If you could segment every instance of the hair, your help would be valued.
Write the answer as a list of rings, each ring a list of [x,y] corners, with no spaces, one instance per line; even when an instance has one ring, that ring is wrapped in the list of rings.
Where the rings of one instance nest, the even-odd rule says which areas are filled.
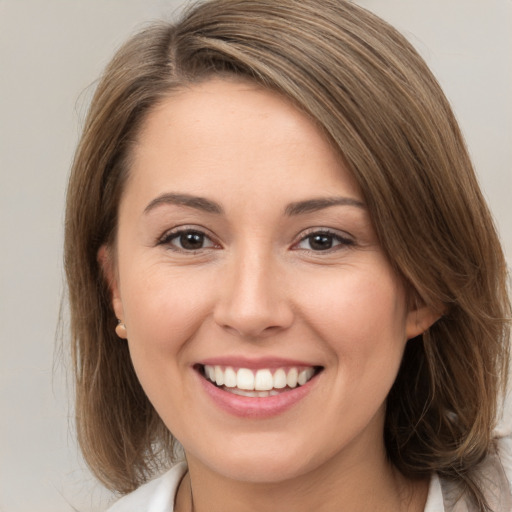
[[[280,94],[315,121],[336,148],[360,186],[382,248],[399,276],[406,282],[416,303],[430,306],[443,315],[426,333],[408,342],[400,369],[388,398],[384,434],[389,459],[406,477],[425,477],[434,472],[458,483],[482,511],[488,507],[474,470],[493,448],[492,430],[496,422],[498,397],[505,387],[509,346],[510,306],[506,286],[506,266],[494,224],[479,187],[462,136],[446,97],[423,60],[403,36],[382,20],[362,8],[342,0],[214,0],[192,6],[177,23],[152,24],[126,42],[107,67],[95,93],[74,160],[68,189],[65,232],[65,263],[69,292],[74,370],[76,375],[76,417],[79,442],[87,463],[106,486],[123,494],[134,489],[173,459],[175,442],[145,395],[134,372],[127,347],[114,333],[116,323],[108,285],[98,262],[98,249],[115,244],[119,200],[130,171],[130,150],[146,117],[173,91],[215,77],[236,77],[251,81]]]

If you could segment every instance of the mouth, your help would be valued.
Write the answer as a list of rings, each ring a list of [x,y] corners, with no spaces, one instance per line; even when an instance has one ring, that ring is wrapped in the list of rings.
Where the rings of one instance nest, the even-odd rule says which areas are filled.
[[[324,369],[320,366],[293,366],[274,368],[261,368],[255,369],[229,366],[198,364],[194,368],[204,379],[223,391],[243,397],[258,398],[263,398],[277,396],[301,387],[305,385],[313,379]]]

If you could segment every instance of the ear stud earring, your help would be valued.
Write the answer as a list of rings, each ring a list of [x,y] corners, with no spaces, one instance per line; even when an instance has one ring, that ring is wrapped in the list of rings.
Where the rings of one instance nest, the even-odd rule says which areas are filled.
[[[115,331],[118,337],[122,339],[126,339],[127,337],[127,332],[126,325],[122,322],[119,320],[118,319],[118,323],[115,329]]]

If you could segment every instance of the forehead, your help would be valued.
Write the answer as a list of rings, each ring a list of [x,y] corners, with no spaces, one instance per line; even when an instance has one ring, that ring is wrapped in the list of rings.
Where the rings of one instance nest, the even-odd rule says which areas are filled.
[[[274,144],[298,145],[304,137],[312,141],[322,139],[325,150],[334,155],[335,151],[323,137],[313,121],[300,111],[287,99],[276,92],[264,88],[253,82],[235,79],[223,79],[215,78],[177,90],[160,102],[150,113],[143,124],[138,137],[135,155],[142,155],[145,150],[160,143],[175,140],[176,144],[186,142],[187,147],[200,151],[206,146],[228,149],[228,143],[234,153],[238,147],[246,147],[249,140],[254,144],[270,142]]]
[[[249,82],[215,79],[178,90],[161,102],[148,116],[143,125],[133,150],[130,180],[137,190],[154,195],[169,187],[187,188],[187,192],[197,193],[216,192],[225,189],[228,184],[256,194],[262,184],[289,183],[300,193],[306,194],[312,183],[316,183],[318,194],[324,195],[343,182],[348,193],[359,196],[359,191],[354,179],[347,170],[340,155],[312,120],[280,95]]]

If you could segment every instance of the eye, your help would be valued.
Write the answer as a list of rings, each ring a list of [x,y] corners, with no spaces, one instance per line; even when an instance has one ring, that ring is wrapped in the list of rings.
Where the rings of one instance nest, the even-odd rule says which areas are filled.
[[[218,246],[203,232],[195,229],[182,229],[168,232],[160,239],[159,244],[164,245],[169,245],[173,250],[188,251],[197,251],[203,249],[213,248]]]
[[[354,241],[337,233],[332,232],[328,230],[320,230],[309,233],[305,236],[296,244],[294,248],[305,250],[318,252],[323,251],[328,251],[339,246],[349,246],[354,245]]]

